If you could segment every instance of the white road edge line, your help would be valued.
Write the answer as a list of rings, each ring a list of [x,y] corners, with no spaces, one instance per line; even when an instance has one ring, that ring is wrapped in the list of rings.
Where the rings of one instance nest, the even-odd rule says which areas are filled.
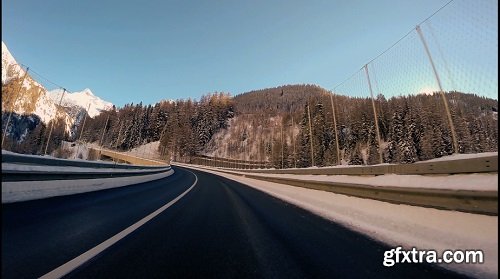
[[[195,176],[195,180],[193,184],[185,191],[173,200],[169,202],[152,213],[120,232],[98,245],[75,258],[40,277],[40,279],[61,278],[85,263],[114,244],[146,223],[155,217],[174,204],[194,188],[198,181],[198,177],[193,172],[189,171],[191,173]]]

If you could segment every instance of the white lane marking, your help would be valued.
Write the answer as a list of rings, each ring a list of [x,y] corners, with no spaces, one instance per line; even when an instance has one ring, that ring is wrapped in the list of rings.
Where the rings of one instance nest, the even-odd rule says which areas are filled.
[[[191,173],[195,176],[195,182],[185,191],[177,197],[152,213],[115,235],[100,244],[89,250],[77,257],[64,264],[44,275],[39,278],[43,279],[56,278],[60,278],[74,270],[97,255],[117,242],[149,221],[174,204],[194,188],[198,181],[198,178],[193,172],[189,171]]]

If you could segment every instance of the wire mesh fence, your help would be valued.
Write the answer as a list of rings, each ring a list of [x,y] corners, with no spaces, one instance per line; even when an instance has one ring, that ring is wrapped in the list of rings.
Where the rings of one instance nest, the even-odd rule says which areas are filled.
[[[395,163],[409,163],[457,153],[471,153],[497,150],[498,136],[497,120],[498,70],[498,1],[477,1],[455,0],[449,2],[441,9],[418,25],[393,45],[333,89],[336,111],[338,138],[341,160],[329,164],[345,163],[354,164]]]

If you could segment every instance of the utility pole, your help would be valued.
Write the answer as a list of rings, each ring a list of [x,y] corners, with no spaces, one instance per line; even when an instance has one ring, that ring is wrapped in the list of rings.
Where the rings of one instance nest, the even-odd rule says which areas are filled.
[[[440,91],[440,94],[442,98],[451,132],[454,149],[454,153],[458,153],[458,143],[456,134],[454,126],[451,115],[446,97],[444,93],[439,75],[436,68],[431,54],[423,34],[421,29],[419,25],[417,25],[416,30],[421,40],[429,60],[433,70],[434,75]]]
[[[273,163],[274,147],[274,130],[275,126],[274,125],[272,129],[271,144],[271,159],[270,157],[271,168],[272,168],[274,164]]]
[[[78,146],[77,151],[75,155],[75,160],[79,152],[81,143],[81,139],[83,134],[84,129],[87,117],[90,106],[90,102],[88,105],[87,111],[86,111],[84,119],[80,133],[78,141],[77,140]]]
[[[80,142],[83,134],[83,133],[87,117],[90,107],[90,103],[89,102],[87,110],[85,114],[84,120],[82,126],[81,132],[80,133],[79,140]]]
[[[162,155],[166,155],[163,153],[167,153],[166,150],[166,145],[167,145],[166,143],[164,147],[161,147],[161,145],[162,139],[166,130],[167,126],[168,125],[165,125],[160,136],[159,143],[160,148],[162,148]]]
[[[16,96],[12,102],[10,109],[9,115],[5,126],[4,132],[2,136],[2,149],[3,149],[5,137],[7,133],[8,126],[9,126],[12,114],[15,108],[15,104],[17,101],[18,97],[19,97],[22,86],[27,75],[28,75],[29,67],[27,67],[26,71],[22,79],[18,88]]]
[[[284,166],[284,150],[283,133],[283,120],[280,126],[281,128],[281,167],[283,170]]]
[[[103,138],[104,138],[105,133],[106,129],[109,119],[110,116],[108,112],[107,118],[105,124],[103,128],[103,130],[99,145],[100,145],[100,147],[98,159],[100,159],[102,151]]]
[[[56,116],[54,120],[52,120],[51,124],[52,124],[50,129],[46,145],[44,153],[45,156],[47,154],[47,150],[51,139],[51,135],[53,130],[54,123],[57,119],[57,116],[59,108],[61,105],[64,95],[67,89],[63,88],[63,92],[60,99],[56,112]]]
[[[263,149],[262,146],[262,133],[264,129],[264,126],[260,126],[259,143],[259,168],[262,168],[262,157],[265,157],[262,154]]]
[[[294,125],[293,114],[291,118],[292,122],[292,142],[293,146],[294,160],[294,168],[298,167],[296,165],[297,160],[296,159],[296,142],[294,132]]]
[[[118,145],[119,145],[121,139],[122,131],[124,123],[123,121],[120,126],[119,134],[117,140],[115,147],[115,149],[118,149]]]

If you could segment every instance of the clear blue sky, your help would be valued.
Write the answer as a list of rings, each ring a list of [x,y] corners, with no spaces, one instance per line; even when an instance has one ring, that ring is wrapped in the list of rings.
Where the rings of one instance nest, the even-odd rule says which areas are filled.
[[[77,91],[88,87],[98,96],[119,106],[129,102],[151,104],[163,99],[198,98],[203,94],[216,91],[229,92],[234,95],[248,91],[288,84],[316,84],[330,90],[417,25],[449,0],[368,0],[284,1],[266,0],[244,1],[90,1],[65,1],[3,0],[2,5],[2,39],[18,61],[31,67],[42,75],[72,91]]]

